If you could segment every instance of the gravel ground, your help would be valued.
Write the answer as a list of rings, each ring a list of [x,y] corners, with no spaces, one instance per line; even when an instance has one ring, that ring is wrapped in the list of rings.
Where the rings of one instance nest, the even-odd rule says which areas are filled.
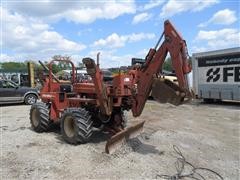
[[[1,140],[1,164],[0,179],[7,179],[152,179],[156,178],[161,179],[157,174],[163,174],[172,175],[176,173],[175,162],[177,157],[173,149],[173,145],[179,147],[185,158],[195,166],[209,168],[219,173],[226,179],[240,179],[239,175],[240,161],[240,104],[229,103],[213,104],[205,104],[197,102],[176,107],[169,104],[159,104],[153,101],[148,101],[141,117],[137,118],[132,118],[131,113],[128,113],[129,123],[141,120],[146,120],[143,133],[137,138],[130,141],[115,153],[110,155],[104,153],[105,142],[106,138],[100,133],[94,134],[92,141],[87,144],[75,146],[67,144],[62,140],[58,127],[50,131],[52,132],[39,134],[32,131],[29,121],[29,114],[30,106],[20,105],[0,106],[0,118],[1,122],[0,126]],[[217,177],[207,173],[203,173],[206,179],[217,179]],[[185,172],[189,171],[189,167]]]

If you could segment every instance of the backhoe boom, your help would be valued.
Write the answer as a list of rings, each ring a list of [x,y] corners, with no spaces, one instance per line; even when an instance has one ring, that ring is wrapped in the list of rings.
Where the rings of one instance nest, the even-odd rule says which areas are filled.
[[[137,88],[137,94],[133,98],[133,103],[132,108],[133,116],[138,116],[141,114],[153,85],[154,79],[161,70],[165,59],[168,53],[170,54],[172,62],[173,69],[174,69],[178,80],[179,90],[179,94],[183,102],[184,98],[190,96],[188,82],[186,74],[190,72],[192,67],[188,64],[187,55],[187,50],[185,41],[176,30],[173,25],[169,21],[165,21],[164,26],[164,33],[163,31],[164,40],[158,49],[158,44],[160,43],[161,37],[156,46],[155,49],[150,49],[148,55],[146,56],[146,60],[142,67],[132,72],[135,78],[136,77],[135,81]],[[163,94],[158,94],[158,96],[166,96]],[[176,87],[173,84],[172,86]]]

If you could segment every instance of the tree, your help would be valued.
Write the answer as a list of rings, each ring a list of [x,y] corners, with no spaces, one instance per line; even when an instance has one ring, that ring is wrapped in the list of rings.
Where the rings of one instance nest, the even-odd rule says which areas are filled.
[[[172,62],[170,57],[168,57],[165,61],[163,65],[163,68],[164,70],[172,72],[173,71]],[[192,63],[192,58],[193,57],[189,56],[188,62],[190,65],[191,67]]]
[[[70,60],[71,62],[71,58],[70,56],[66,56],[56,55],[52,57],[52,60],[55,60],[59,62],[55,62],[52,66],[52,69],[53,73],[56,73],[62,70],[64,70],[71,69],[71,65],[70,63],[62,62],[60,61],[63,60]]]
[[[19,62],[4,62],[1,64],[1,68],[3,72],[27,72],[27,63]]]
[[[165,61],[163,65],[163,68],[164,70],[172,72],[173,71],[171,59],[169,56]]]

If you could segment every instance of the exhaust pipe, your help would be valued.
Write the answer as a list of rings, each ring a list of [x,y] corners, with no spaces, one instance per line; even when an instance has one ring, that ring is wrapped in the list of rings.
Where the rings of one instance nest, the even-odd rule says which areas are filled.
[[[99,67],[100,66],[99,62],[100,58],[100,52],[98,52],[97,55],[97,66]]]

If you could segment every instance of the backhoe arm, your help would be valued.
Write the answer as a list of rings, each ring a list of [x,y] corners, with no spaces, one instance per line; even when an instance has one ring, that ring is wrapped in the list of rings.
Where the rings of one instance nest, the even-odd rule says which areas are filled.
[[[135,83],[137,93],[133,97],[133,101],[132,108],[133,116],[138,116],[141,114],[144,107],[147,99],[154,83],[154,78],[156,78],[158,74],[162,69],[163,64],[168,52],[171,57],[173,69],[174,69],[178,80],[179,87],[173,84],[169,85],[167,90],[172,91],[181,97],[181,102],[185,98],[190,96],[188,83],[186,74],[191,71],[190,65],[188,64],[187,57],[187,50],[185,42],[180,35],[169,21],[165,21],[164,26],[164,31],[155,48],[156,49],[150,49],[146,59],[145,64],[141,68],[134,71]],[[164,40],[160,47],[158,47],[162,37],[164,37]],[[165,96],[165,94],[161,94],[161,96]]]

